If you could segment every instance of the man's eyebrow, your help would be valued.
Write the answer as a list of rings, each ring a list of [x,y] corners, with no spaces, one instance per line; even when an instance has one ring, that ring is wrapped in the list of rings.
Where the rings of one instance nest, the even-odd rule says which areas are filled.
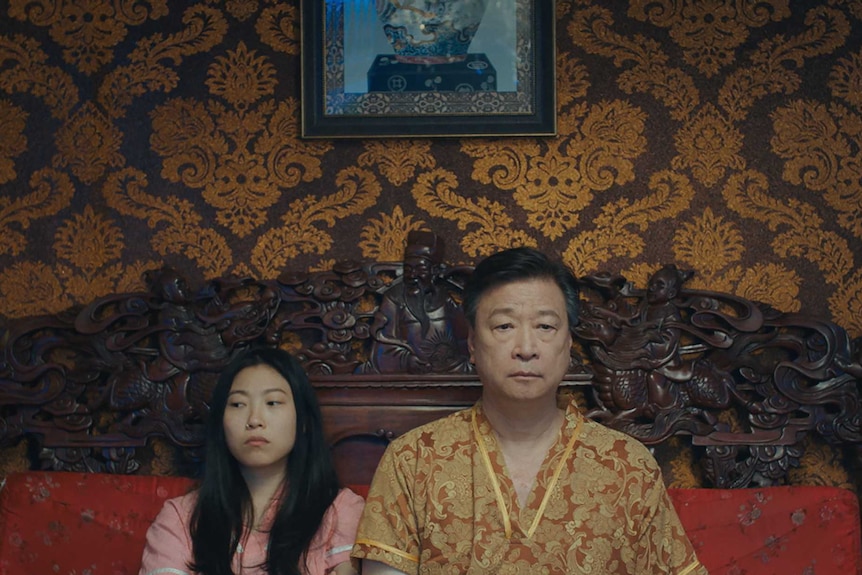
[[[499,307],[491,310],[488,316],[492,316],[502,314],[509,314],[514,313],[514,307]]]
[[[490,311],[489,317],[493,317],[499,315],[511,315],[515,313],[515,307],[499,307],[501,308],[496,308]],[[553,308],[549,308],[547,309],[540,309],[536,315],[539,317],[552,317],[559,318],[564,317]]]
[[[275,392],[279,392],[287,395],[287,390],[280,388],[269,388],[262,391],[265,394]],[[249,395],[249,393],[245,390],[233,390],[229,392],[229,396],[234,394]]]
[[[543,316],[550,316],[558,318],[563,317],[563,316],[554,309],[548,309],[544,310],[540,310],[538,314],[536,315]]]

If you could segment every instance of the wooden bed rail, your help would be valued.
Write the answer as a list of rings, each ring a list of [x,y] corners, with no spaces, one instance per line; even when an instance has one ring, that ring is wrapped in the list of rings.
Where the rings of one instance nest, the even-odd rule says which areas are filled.
[[[0,445],[11,446],[28,441],[32,467],[59,470],[190,474],[198,463],[208,397],[218,374],[238,349],[257,344],[281,346],[297,354],[312,377],[322,404],[327,431],[335,449],[351,455],[340,463],[346,482],[368,481],[385,442],[407,429],[473,403],[481,389],[466,352],[467,325],[460,310],[461,290],[472,268],[446,265],[439,238],[429,232],[411,233],[403,262],[340,262],[327,271],[282,274],[278,279],[218,278],[192,290],[180,272],[167,268],[146,273],[146,291],[107,295],[85,306],[46,316],[2,320],[0,336]],[[677,436],[692,444],[707,483],[721,488],[784,483],[789,470],[799,465],[809,434],[855,452],[862,441],[860,346],[841,327],[819,318],[787,313],[725,293],[686,289],[691,272],[665,265],[640,289],[621,276],[602,274],[582,278],[582,305],[571,370],[563,389],[578,393],[587,415],[654,446]]]

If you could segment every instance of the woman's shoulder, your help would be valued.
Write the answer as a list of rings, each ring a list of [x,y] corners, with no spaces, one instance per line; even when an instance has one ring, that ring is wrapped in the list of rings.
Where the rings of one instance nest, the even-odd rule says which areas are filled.
[[[198,490],[194,490],[186,494],[165,500],[162,509],[163,513],[170,510],[184,517],[190,515],[193,510],[197,500],[198,494]]]
[[[332,505],[337,508],[343,508],[348,509],[357,507],[361,510],[365,503],[364,498],[348,487],[342,487],[339,491]]]
[[[345,487],[340,489],[336,497],[327,512],[325,521],[332,521],[341,525],[357,523],[357,524],[364,508],[365,500],[359,495],[349,488]]]
[[[337,539],[346,535],[355,539],[355,534],[365,503],[363,498],[347,487],[341,488],[326,512],[317,536],[319,540],[332,542],[333,536]]]

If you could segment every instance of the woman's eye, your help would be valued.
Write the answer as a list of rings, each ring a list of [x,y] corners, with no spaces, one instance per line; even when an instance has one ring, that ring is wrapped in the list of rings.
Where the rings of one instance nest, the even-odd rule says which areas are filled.
[[[283,402],[278,400],[271,400],[267,402],[268,405],[273,406],[282,405]]]
[[[227,405],[232,408],[238,408],[243,406],[244,404],[241,402],[231,402]]]

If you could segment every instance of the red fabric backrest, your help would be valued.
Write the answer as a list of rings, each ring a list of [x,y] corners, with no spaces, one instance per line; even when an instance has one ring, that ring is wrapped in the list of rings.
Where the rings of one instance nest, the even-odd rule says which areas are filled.
[[[187,493],[194,483],[186,478],[50,472],[26,472],[9,475],[0,494],[0,575],[47,573],[104,573],[114,575],[137,575],[147,529],[166,499]],[[859,502],[853,492],[833,487],[780,487],[756,489],[672,489],[668,491],[699,557],[712,575],[785,575],[790,573],[820,575],[862,575]],[[369,489],[367,485],[350,485],[351,489],[364,497]]]
[[[700,559],[711,575],[743,575],[747,574],[854,575],[862,574],[862,543],[860,539],[860,516],[857,496],[848,490],[832,487],[802,487],[789,486],[749,489],[670,489],[669,494]]]
[[[85,574],[136,575],[139,569],[147,529],[166,499],[186,493],[194,483],[187,478],[109,475],[105,474],[58,472],[25,472],[8,475],[0,495],[0,575],[45,574]]]

